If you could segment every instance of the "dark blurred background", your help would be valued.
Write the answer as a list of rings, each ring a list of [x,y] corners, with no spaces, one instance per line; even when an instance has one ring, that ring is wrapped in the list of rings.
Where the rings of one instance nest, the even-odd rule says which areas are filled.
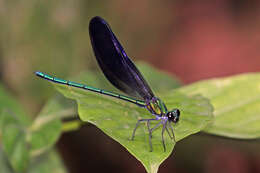
[[[260,0],[254,0],[166,0],[162,1],[154,0],[134,0],[130,1],[122,0],[103,1],[85,0],[36,0],[19,1],[15,0],[0,0],[0,81],[16,96],[26,109],[27,113],[33,117],[37,114],[43,105],[56,91],[47,83],[40,82],[34,78],[33,72],[37,70],[51,73],[61,77],[73,76],[86,69],[97,70],[97,65],[91,49],[88,33],[88,22],[95,15],[101,16],[107,20],[128,54],[134,61],[142,60],[164,71],[174,74],[185,84],[204,79],[215,77],[226,76],[239,73],[260,71]],[[173,153],[160,167],[159,172],[177,172],[181,173],[198,172],[212,173],[217,172],[239,173],[260,172],[260,162],[259,141],[241,141],[221,138],[204,134],[199,134],[184,139],[177,144]],[[66,166],[71,173],[94,172],[145,172],[143,166],[121,146],[91,124],[82,127],[80,131],[67,133],[62,136],[57,145]]]

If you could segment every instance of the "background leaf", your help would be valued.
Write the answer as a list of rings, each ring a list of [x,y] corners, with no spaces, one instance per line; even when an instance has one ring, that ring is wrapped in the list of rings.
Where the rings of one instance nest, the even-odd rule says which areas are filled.
[[[7,111],[8,110],[15,114],[19,115],[21,116],[17,117],[17,122],[18,120],[21,124],[26,125],[30,124],[30,120],[23,109],[22,108],[22,107],[9,92],[8,93],[7,88],[6,90],[0,82],[0,112],[4,111],[3,110]],[[2,124],[1,121],[2,120],[1,113],[0,114],[0,128]]]
[[[108,97],[89,92],[75,88],[56,84],[56,88],[67,97],[76,100],[78,104],[78,111],[81,119],[95,125],[108,135],[114,139],[122,145],[140,161],[141,161],[148,172],[157,172],[159,166],[170,154],[173,149],[174,144],[165,133],[166,145],[166,152],[163,152],[163,149],[161,141],[161,130],[154,131],[152,140],[153,146],[153,152],[149,152],[149,148],[147,127],[143,125],[137,130],[135,140],[131,141],[129,140],[136,123],[139,118],[151,118],[150,114],[146,109],[138,107],[132,104]],[[181,119],[177,126],[174,126],[176,140],[178,141],[189,135],[197,132],[204,128],[212,118],[212,107],[208,100],[198,95],[196,96],[188,97],[177,91],[171,90],[166,94],[161,94],[160,96],[165,102],[169,109],[174,108],[179,108],[181,111]],[[93,74],[87,74],[81,79],[77,78],[77,80],[83,81],[87,79],[87,84],[92,84],[90,79],[97,79],[97,77],[93,77]],[[168,77],[160,76],[158,76],[157,81],[154,80],[155,83],[160,83],[161,79],[166,85],[171,83]],[[103,82],[96,82],[95,87],[105,88]],[[154,70],[150,70],[151,76],[153,76]]]
[[[139,62],[135,65],[137,65],[138,69],[140,69],[147,82],[148,82],[155,94],[159,93],[163,93],[167,92],[172,89],[180,87],[182,85],[179,79],[178,79],[174,76],[171,74],[157,70],[153,67],[143,62]],[[72,80],[78,81],[82,83],[89,84],[90,86],[97,87],[101,87],[102,89],[106,89],[110,91],[112,91],[123,94],[122,92],[118,90],[106,79],[101,70],[98,70],[98,72],[89,71],[81,72],[78,76],[73,78]]]
[[[2,138],[3,148],[8,158],[8,159],[12,166],[14,170],[18,172],[22,172],[26,169],[27,169],[29,162],[29,148],[28,144],[26,140],[26,128],[18,121],[19,117],[17,115],[10,111],[4,110],[1,114],[2,128],[1,126]]]
[[[159,70],[155,70],[155,68],[151,66],[144,62],[139,62],[138,64],[137,62],[137,67],[142,70],[142,73],[146,80],[152,88],[152,89],[154,92],[155,93],[163,93],[167,92],[172,89],[180,87],[182,84],[180,80],[175,76],[172,74],[167,73]]]
[[[64,104],[60,103],[57,97],[51,100],[43,109],[38,117],[34,121],[30,120],[28,116],[24,113],[19,103],[16,102],[14,98],[12,98],[4,88],[0,86],[0,103],[2,103],[0,109],[0,137],[2,144],[3,151],[6,155],[7,160],[2,159],[0,164],[5,164],[6,169],[10,167],[10,170],[14,170],[16,172],[24,172],[32,167],[36,167],[36,164],[29,164],[40,158],[35,156],[43,157],[40,154],[53,147],[61,133],[61,122],[60,118],[65,115],[69,114],[70,115],[76,111],[69,109],[64,109]],[[36,163],[41,164],[39,161]],[[47,167],[44,169],[48,170]]]
[[[37,158],[32,161],[31,166],[28,170],[28,173],[65,173],[67,172],[63,164],[60,159],[58,153],[53,150],[51,150],[51,151],[44,154]]]
[[[0,144],[0,172],[7,173],[13,173],[12,169],[4,153],[2,149],[2,147]]]
[[[182,88],[180,91],[184,93],[193,94],[201,94],[206,97],[209,98],[214,107],[215,121],[204,131],[208,133],[219,135],[227,137],[246,139],[259,138],[260,136],[260,73],[250,73],[228,77],[209,80],[198,82],[188,86]]]
[[[29,147],[26,140],[26,126],[32,123],[17,101],[0,85],[0,131],[3,149],[12,167],[15,171],[21,172],[25,170],[28,166],[29,162]]]
[[[32,153],[33,155],[41,153],[53,146],[56,142],[61,134],[62,130],[62,124],[61,119],[63,118],[72,116],[76,114],[75,105],[72,101],[68,99],[64,99],[64,97],[60,95],[58,95],[49,100],[47,104],[44,106],[42,110],[34,121],[30,128],[31,136],[30,140]]]

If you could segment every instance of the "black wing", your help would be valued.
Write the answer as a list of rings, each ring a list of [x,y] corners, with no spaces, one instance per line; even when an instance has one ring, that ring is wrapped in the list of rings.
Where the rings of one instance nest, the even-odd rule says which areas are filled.
[[[89,28],[89,32],[92,45],[95,55],[99,65],[107,79],[117,88],[122,91],[129,95],[138,99],[149,100],[155,96],[147,83],[139,71],[130,59],[126,54],[123,48],[110,28],[106,21],[100,17],[95,17],[90,21]]]

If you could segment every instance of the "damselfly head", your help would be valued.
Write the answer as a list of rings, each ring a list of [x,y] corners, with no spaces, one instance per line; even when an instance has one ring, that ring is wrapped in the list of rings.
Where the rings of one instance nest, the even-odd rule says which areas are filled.
[[[177,123],[179,121],[180,113],[179,109],[173,109],[173,110],[168,112],[166,116],[167,116],[169,120],[175,123]]]

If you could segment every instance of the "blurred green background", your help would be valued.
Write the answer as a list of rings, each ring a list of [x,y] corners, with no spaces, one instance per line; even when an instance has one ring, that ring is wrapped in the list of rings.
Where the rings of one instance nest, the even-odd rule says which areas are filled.
[[[142,60],[162,70],[177,76],[184,83],[190,83],[202,79],[221,76],[225,76],[245,72],[260,71],[260,2],[256,0],[216,0],[208,1],[204,0],[176,1],[137,0],[129,1],[115,0],[111,1],[71,0],[59,0],[55,1],[45,0],[29,0],[25,1],[11,0],[0,0],[0,81],[19,101],[25,108],[27,113],[32,117],[36,116],[42,106],[55,92],[52,86],[47,82],[40,81],[34,76],[33,72],[38,70],[66,78],[77,74],[86,69],[100,72],[91,48],[88,32],[88,22],[94,16],[100,16],[107,20],[128,54],[135,61]],[[179,142],[172,155],[161,167],[158,172],[260,172],[260,154],[257,150],[257,141],[235,141],[202,135],[196,135]],[[70,172],[101,172],[105,171],[112,172],[144,172],[142,165],[136,160],[121,146],[106,136],[98,129],[91,125],[86,125],[78,132],[71,132],[63,135],[58,144],[58,148],[66,166]]]

